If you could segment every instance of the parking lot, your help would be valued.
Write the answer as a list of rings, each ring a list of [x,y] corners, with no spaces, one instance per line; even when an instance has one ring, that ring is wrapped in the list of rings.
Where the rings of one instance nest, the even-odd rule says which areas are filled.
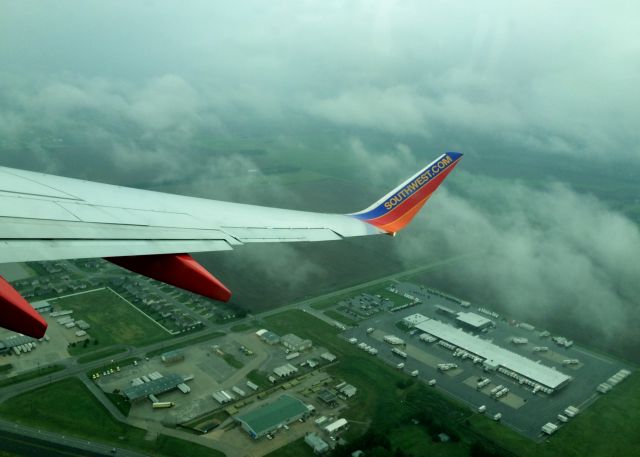
[[[623,368],[631,369],[621,362],[576,346],[568,348],[562,347],[553,342],[550,336],[539,336],[543,329],[527,330],[503,319],[488,316],[496,325],[480,335],[484,338],[492,340],[494,344],[550,367],[554,367],[559,371],[573,378],[568,385],[550,395],[539,393],[533,394],[532,389],[524,387],[515,380],[497,372],[485,372],[480,364],[475,364],[469,359],[463,360],[435,342],[427,344],[419,339],[420,332],[403,330],[396,324],[406,316],[417,313],[456,327],[454,319],[437,311],[436,306],[441,305],[456,311],[468,311],[481,314],[476,307],[465,308],[460,302],[422,290],[419,297],[422,303],[396,312],[385,312],[363,321],[359,325],[344,332],[343,336],[348,339],[353,338],[377,349],[378,357],[395,366],[404,362],[404,371],[408,373],[418,370],[418,378],[426,382],[435,379],[437,389],[441,389],[465,403],[475,410],[482,405],[486,405],[486,414],[491,417],[500,412],[502,422],[532,439],[541,439],[541,427],[548,422],[560,423],[556,417],[571,405],[584,409],[600,395],[596,391],[597,386]],[[407,354],[406,360],[391,352],[393,346],[383,341],[384,335],[395,335],[404,340],[407,345],[401,350]],[[497,400],[489,395],[490,390],[499,385],[508,387],[509,393]],[[455,363],[459,368],[444,372],[438,371],[437,365],[442,363]],[[480,377],[491,379],[490,383],[479,391],[476,387]],[[517,345],[512,343],[512,337],[526,338],[528,343]],[[578,359],[579,363],[565,367],[562,362],[568,359]],[[548,352],[534,352],[533,347],[548,347]],[[372,357],[363,350],[363,357]],[[374,328],[374,332],[368,333],[367,328]]]

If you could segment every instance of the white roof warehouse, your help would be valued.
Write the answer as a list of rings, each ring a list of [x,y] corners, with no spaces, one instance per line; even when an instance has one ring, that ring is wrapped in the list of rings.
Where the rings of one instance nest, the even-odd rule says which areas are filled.
[[[568,383],[572,378],[554,369],[538,363],[513,352],[498,346],[493,343],[436,320],[430,319],[415,326],[419,329],[468,352],[496,364],[553,390],[559,389]]]

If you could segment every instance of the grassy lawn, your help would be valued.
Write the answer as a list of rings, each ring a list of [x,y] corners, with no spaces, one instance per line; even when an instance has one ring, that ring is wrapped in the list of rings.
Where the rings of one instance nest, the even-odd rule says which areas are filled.
[[[104,393],[109,400],[125,417],[128,416],[131,406],[130,402],[126,400],[123,396],[119,394],[109,393]]]
[[[434,442],[424,428],[418,425],[408,424],[393,430],[390,434],[389,438],[394,449],[401,449],[415,457],[466,457],[470,454],[467,448],[456,443],[446,443]]]
[[[346,316],[345,316],[339,312],[334,310],[330,310],[324,312],[325,315],[337,321],[346,325],[353,326],[354,326],[358,325],[358,321],[354,320],[353,319]]]
[[[214,450],[195,444],[162,435],[154,442],[144,441],[146,431],[116,421],[78,379],[71,378],[13,397],[0,405],[0,415],[17,423],[42,428],[55,432],[127,447],[156,456],[172,456],[179,455],[220,457],[222,454]]]
[[[159,349],[150,352],[145,355],[150,358],[157,356],[167,352],[186,347],[211,340],[226,335],[222,332],[215,332],[208,334],[199,336],[180,343],[172,344],[168,344]]]
[[[281,448],[266,455],[266,457],[311,457],[315,456],[313,450],[304,442],[304,438],[301,438]]]
[[[612,390],[558,431],[543,444],[534,444],[509,429],[483,417],[476,416],[471,420],[473,428],[491,438],[513,452],[523,457],[580,456],[624,456],[638,455],[640,448],[640,376],[635,373]]]
[[[231,354],[225,353],[222,357],[225,361],[227,364],[236,369],[241,369],[244,365],[244,364]]]
[[[109,289],[103,289],[83,294],[50,301],[58,309],[70,309],[74,311],[74,318],[87,321],[91,326],[88,332],[93,340],[97,340],[99,344],[90,344],[84,349],[80,343],[70,350],[71,355],[79,355],[114,344],[144,345],[170,338],[170,334],[165,331],[156,324]]]
[[[265,389],[270,387],[273,385],[268,379],[268,374],[254,369],[247,374],[247,379],[260,387],[260,388]]]
[[[19,375],[0,380],[0,387],[3,387],[21,382],[27,381],[35,378],[47,375],[63,370],[65,366],[59,365],[50,365],[26,372]]]
[[[78,363],[82,364],[87,363],[106,357],[126,352],[126,348],[110,348],[94,352],[78,357]]]
[[[231,331],[237,333],[245,332],[254,329],[258,329],[260,324],[258,321],[254,320],[254,321],[248,323],[244,323],[235,325],[230,328]]]

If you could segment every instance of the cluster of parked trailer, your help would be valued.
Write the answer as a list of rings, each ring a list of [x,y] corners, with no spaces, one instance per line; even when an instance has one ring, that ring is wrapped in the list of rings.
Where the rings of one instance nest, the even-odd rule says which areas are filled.
[[[28,343],[17,346],[12,347],[12,351],[13,351],[15,355],[20,355],[21,353],[25,353],[30,352],[34,349],[36,348],[36,342],[32,342]]]
[[[483,359],[480,357],[474,355],[462,349],[458,348],[453,352],[453,356],[456,357],[460,357],[462,360],[469,359],[473,361],[473,363],[477,364],[482,363]]]
[[[505,395],[509,392],[508,388],[502,385],[499,385],[490,390],[489,396],[496,398],[494,399],[499,399]]]
[[[377,349],[371,346],[370,346],[363,342],[360,342],[358,345],[359,348],[364,351],[372,355],[377,355],[378,351]]]

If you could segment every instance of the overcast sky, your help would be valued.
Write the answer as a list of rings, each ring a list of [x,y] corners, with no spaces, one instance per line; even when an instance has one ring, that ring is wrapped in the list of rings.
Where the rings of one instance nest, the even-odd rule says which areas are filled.
[[[252,159],[235,154],[214,157],[193,145],[199,135],[224,135],[232,139],[253,131],[275,138],[291,134],[292,125],[336,133],[334,149],[345,162],[359,166],[378,186],[407,175],[418,165],[448,149],[459,149],[473,159],[489,157],[494,148],[511,155],[555,154],[564,159],[640,164],[640,33],[640,7],[637,1],[588,2],[502,1],[466,2],[436,1],[300,1],[20,1],[0,0],[0,164],[130,184],[169,181],[180,176],[194,176],[194,186],[178,187],[183,192],[242,199],[242,189],[223,195],[208,187],[208,172],[232,173],[253,167]],[[501,302],[544,312],[580,301],[591,314],[601,316],[605,302],[614,331],[639,314],[629,297],[638,296],[640,243],[637,226],[590,195],[579,194],[562,183],[533,189],[517,181],[519,176],[497,179],[465,173],[465,161],[454,174],[455,184],[430,203],[421,228],[409,231],[397,251],[411,264],[434,252],[449,256],[476,250],[486,254],[487,265],[471,264],[461,271],[461,281],[489,288]],[[373,149],[367,140],[373,135],[390,137],[388,150]],[[277,204],[290,201],[286,189],[264,191]],[[295,136],[287,142],[300,142],[302,154],[318,154],[314,146]],[[72,148],[49,148],[61,136]],[[327,267],[307,258],[308,271]],[[410,146],[417,137],[426,150]],[[264,270],[276,259],[264,259]],[[287,249],[287,263],[296,254]]]
[[[452,2],[448,1],[171,1],[0,1],[0,57],[2,134],[24,122],[36,122],[27,112],[30,107],[51,124],[87,108],[126,119],[152,135],[161,129],[184,132],[201,122],[214,128],[245,119],[287,119],[302,115],[339,125],[436,139],[445,129],[450,136],[478,133],[499,137],[516,154],[525,147],[585,157],[622,156],[639,160],[640,91],[636,89],[640,64],[639,8],[637,2],[525,1]]]

